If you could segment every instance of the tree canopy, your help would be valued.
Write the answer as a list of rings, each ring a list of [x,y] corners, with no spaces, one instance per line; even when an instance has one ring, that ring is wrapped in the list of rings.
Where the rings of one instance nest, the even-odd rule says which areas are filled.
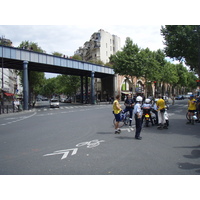
[[[200,78],[200,26],[198,25],[167,25],[161,27],[161,34],[164,38],[164,43],[166,46],[164,49],[166,56],[180,61],[184,61],[186,63],[185,64],[189,66],[191,70],[195,71],[199,76]]]
[[[110,61],[116,74],[122,75],[126,77],[130,77],[132,82],[134,77],[139,78],[143,78],[145,84],[156,81],[157,82],[162,83],[162,85],[166,84],[170,84],[179,87],[190,87],[195,88],[195,83],[196,79],[194,73],[189,74],[186,68],[181,64],[176,65],[169,62],[165,59],[166,55],[162,50],[152,51],[148,48],[144,49],[139,48],[137,44],[134,44],[130,38],[127,38],[123,49],[110,57]],[[193,84],[189,84],[189,78],[193,78],[193,80],[190,80]]]

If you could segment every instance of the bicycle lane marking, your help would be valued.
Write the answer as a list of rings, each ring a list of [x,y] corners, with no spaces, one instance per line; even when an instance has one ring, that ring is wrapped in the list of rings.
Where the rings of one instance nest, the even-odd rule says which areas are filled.
[[[29,118],[34,116],[35,114],[36,116],[36,112],[35,112],[31,115],[26,117],[25,115],[25,117],[21,117],[20,119],[8,122],[1,124],[0,125],[0,126],[4,126],[9,125],[13,123],[15,123],[21,121],[22,121]]]
[[[52,153],[43,155],[44,157],[49,156],[61,154],[63,154],[63,157],[62,155],[61,160],[66,159],[68,156],[70,151],[72,151],[71,156],[76,154],[78,150],[78,148],[74,148],[70,149],[60,150],[55,151]],[[92,148],[96,147],[100,145],[100,142],[106,142],[103,140],[91,140],[93,141],[82,142],[76,145],[76,147],[88,146],[86,147],[88,148]]]

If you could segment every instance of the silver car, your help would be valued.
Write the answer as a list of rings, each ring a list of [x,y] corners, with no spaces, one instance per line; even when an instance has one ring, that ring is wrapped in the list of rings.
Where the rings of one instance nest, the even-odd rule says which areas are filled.
[[[58,99],[51,99],[50,102],[50,108],[55,107],[59,108],[59,103]]]

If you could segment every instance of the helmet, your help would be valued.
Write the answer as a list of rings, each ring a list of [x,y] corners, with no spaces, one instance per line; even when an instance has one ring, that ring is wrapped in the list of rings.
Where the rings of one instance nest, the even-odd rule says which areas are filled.
[[[146,103],[150,103],[151,100],[150,99],[146,99],[145,102]]]
[[[193,93],[191,96],[190,94],[190,97],[194,97]]]
[[[159,99],[155,99],[155,102],[159,101],[157,100]]]
[[[136,99],[137,102],[140,102],[144,99],[140,96],[138,96]]]

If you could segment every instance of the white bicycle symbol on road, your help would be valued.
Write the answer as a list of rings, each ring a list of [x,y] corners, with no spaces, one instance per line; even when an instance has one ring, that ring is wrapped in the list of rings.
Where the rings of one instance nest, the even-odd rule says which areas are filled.
[[[78,149],[79,148],[75,148],[71,149],[67,149],[55,151],[53,153],[42,155],[45,156],[50,156],[54,155],[63,154],[63,157],[62,155],[61,160],[66,159],[68,156],[70,151],[71,153],[72,151],[71,155],[75,155],[77,153]],[[106,142],[103,140],[93,140],[91,141],[83,142],[76,145],[76,147],[80,147],[86,145],[88,149],[89,148],[92,148],[97,146],[100,145],[101,142]]]
[[[91,140],[93,141],[84,142],[77,144],[76,147],[80,147],[86,145],[87,145],[87,148],[92,148],[97,146],[100,145],[100,142],[106,142],[103,140],[98,141],[100,140]]]

